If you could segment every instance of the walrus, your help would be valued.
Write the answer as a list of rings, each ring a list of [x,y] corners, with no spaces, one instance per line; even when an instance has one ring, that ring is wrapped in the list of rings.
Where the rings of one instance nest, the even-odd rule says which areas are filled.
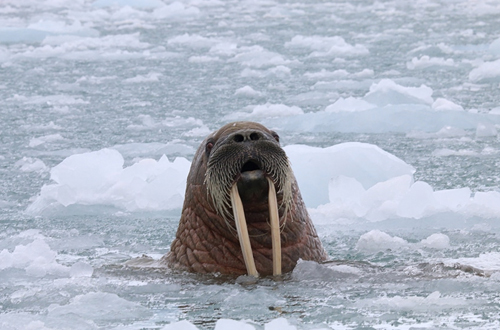
[[[276,275],[292,271],[299,259],[321,262],[327,259],[327,255],[318,237],[301,196],[297,183],[284,150],[280,147],[278,134],[257,123],[241,121],[227,124],[211,134],[202,142],[194,157],[187,180],[185,199],[176,236],[171,245],[171,249],[162,259],[170,268],[190,272],[257,276]]]

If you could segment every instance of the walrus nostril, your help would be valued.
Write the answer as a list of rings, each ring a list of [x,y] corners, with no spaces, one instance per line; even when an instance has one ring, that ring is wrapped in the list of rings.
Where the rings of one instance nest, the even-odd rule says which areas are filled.
[[[240,134],[235,134],[233,138],[235,142],[243,142],[244,140],[244,136]]]
[[[254,132],[255,133],[251,133],[250,135],[250,139],[254,141],[259,140],[260,136],[259,138],[259,134]]]

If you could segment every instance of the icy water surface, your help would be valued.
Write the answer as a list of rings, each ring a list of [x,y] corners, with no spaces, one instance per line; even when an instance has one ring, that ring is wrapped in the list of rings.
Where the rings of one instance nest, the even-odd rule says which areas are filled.
[[[498,329],[500,325],[500,167],[498,130],[500,126],[500,5],[495,1],[352,1],[344,2],[100,0],[70,0],[22,1],[0,1],[0,195],[0,329],[218,329]],[[265,278],[253,281],[243,278],[181,274],[157,267],[157,260],[168,251],[177,227],[189,163],[203,137],[222,125],[233,120],[256,120],[279,132],[321,240],[333,261],[322,265],[304,261],[281,279]]]

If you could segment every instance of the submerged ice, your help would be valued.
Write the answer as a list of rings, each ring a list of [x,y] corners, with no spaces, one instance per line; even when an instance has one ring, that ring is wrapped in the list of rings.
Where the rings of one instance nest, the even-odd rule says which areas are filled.
[[[500,4],[490,0],[445,2],[429,0],[415,2],[381,1],[333,2],[117,0],[3,0],[0,9],[0,92],[3,102],[0,112],[0,328],[5,329],[280,329],[435,329],[498,329],[500,196],[499,155],[500,103],[500,38],[492,28],[497,25]],[[232,120],[256,120],[279,133],[320,238],[332,260],[324,264],[303,261],[281,281],[264,278],[251,285],[240,279],[172,273],[158,266],[176,231],[191,159],[204,136]]]

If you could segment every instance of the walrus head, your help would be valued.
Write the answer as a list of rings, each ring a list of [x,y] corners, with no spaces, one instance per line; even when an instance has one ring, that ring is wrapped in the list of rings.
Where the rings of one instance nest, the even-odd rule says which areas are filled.
[[[207,168],[205,182],[209,196],[217,213],[225,219],[229,228],[233,228],[230,219],[234,221],[249,275],[257,275],[255,268],[246,226],[245,208],[259,208],[262,204],[267,202],[268,206],[273,248],[273,271],[274,275],[281,274],[281,258],[279,229],[285,222],[280,220],[277,201],[281,200],[280,207],[284,210],[282,219],[286,219],[286,213],[292,202],[292,195],[291,184],[293,175],[286,154],[279,144],[279,138],[278,134],[257,123],[249,122],[237,122],[226,125],[214,134],[206,139],[206,146]]]
[[[252,122],[234,122],[226,125],[211,134],[202,142],[193,159],[187,180],[185,200],[179,225],[169,253],[162,260],[174,269],[203,273],[212,273],[216,272],[224,274],[275,275],[293,270],[299,259],[321,261],[326,259],[327,255],[320,242],[301,196],[287,157],[280,145],[278,135],[260,124]]]

